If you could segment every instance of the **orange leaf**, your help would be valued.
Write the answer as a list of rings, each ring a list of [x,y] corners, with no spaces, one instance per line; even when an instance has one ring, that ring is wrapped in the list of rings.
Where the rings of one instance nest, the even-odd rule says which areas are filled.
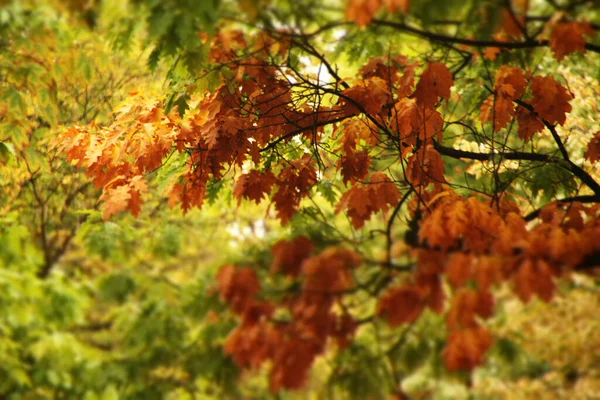
[[[555,58],[560,62],[565,56],[577,51],[585,52],[586,41],[584,37],[593,35],[595,31],[587,21],[585,22],[557,22],[553,28],[550,38],[550,47],[554,53]]]
[[[449,338],[443,354],[446,366],[451,371],[468,370],[472,370],[477,366],[482,364],[484,355],[489,349],[493,342],[493,338],[490,332],[485,327],[476,326],[465,330],[459,330],[452,332]]]
[[[600,160],[600,130],[594,134],[594,136],[589,143],[587,149],[585,153],[585,158],[593,163]]]
[[[506,66],[502,66],[496,74],[495,81],[495,89],[501,91],[504,85],[510,85],[513,89],[511,97],[513,99],[519,98],[524,94],[527,83],[525,76],[523,72],[520,68]]]
[[[374,17],[374,15],[378,12],[382,5],[382,0],[349,0],[346,10],[346,18],[348,21],[355,22],[359,27],[364,27],[370,23]]]
[[[377,314],[385,318],[392,327],[407,323],[411,323],[417,320],[423,311],[426,304],[423,298],[422,292],[418,287],[412,286],[394,287],[381,297],[378,306]]]
[[[238,268],[232,265],[224,265],[219,271],[217,278],[217,282],[219,283],[218,290],[222,298],[228,303],[237,314],[242,314],[260,290],[260,283],[255,271],[249,268]]]
[[[107,189],[103,193],[100,199],[105,201],[102,207],[104,220],[108,220],[112,215],[115,215],[124,210],[128,207],[131,197],[131,189],[129,185],[122,185]]]
[[[268,171],[263,173],[253,170],[248,173],[240,176],[233,189],[233,194],[238,200],[238,206],[241,202],[242,198],[253,200],[258,204],[263,199],[265,194],[269,194],[276,179],[274,174],[270,171]]]
[[[568,103],[573,98],[566,88],[559,84],[554,78],[537,76],[533,80],[531,84],[531,89],[533,94],[532,105],[539,116],[552,124],[558,123],[562,125],[566,122],[566,114],[572,110],[572,106]]]
[[[419,105],[433,109],[438,102],[439,96],[445,99],[449,99],[451,93],[450,88],[454,85],[452,74],[445,64],[438,62],[430,62],[420,78],[415,91],[415,96]]]
[[[518,133],[519,137],[526,141],[530,141],[534,134],[543,130],[545,126],[541,120],[532,112],[523,107],[518,107],[516,115],[519,126]]]
[[[368,173],[371,162],[367,151],[363,150],[363,151],[352,152],[344,154],[339,161],[338,166],[341,170],[344,184],[346,184],[352,180],[362,180]]]
[[[312,242],[306,236],[300,236],[290,241],[281,240],[272,247],[273,261],[271,268],[271,272],[276,273],[284,273],[295,277],[299,274],[303,261],[309,257],[312,252],[313,246]]]
[[[430,143],[428,145],[420,149],[408,159],[407,176],[410,182],[415,185],[426,185],[430,183],[441,183],[445,182],[445,171],[444,162],[439,152],[438,153]]]
[[[446,266],[446,273],[449,283],[456,288],[463,286],[472,278],[474,257],[470,254],[459,252],[452,253],[448,259]]]
[[[550,301],[554,294],[555,290],[555,285],[552,278],[552,272],[548,263],[540,258],[536,260],[528,258],[521,264],[517,273],[514,279],[516,292],[523,302],[528,302],[533,294],[535,294],[544,301]]]

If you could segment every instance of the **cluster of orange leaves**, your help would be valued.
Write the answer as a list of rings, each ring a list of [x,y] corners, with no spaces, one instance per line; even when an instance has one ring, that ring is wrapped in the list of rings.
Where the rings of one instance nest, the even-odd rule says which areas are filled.
[[[354,287],[354,280],[351,271],[360,265],[361,257],[353,251],[340,248],[330,248],[317,255],[312,255],[313,247],[312,242],[303,236],[289,241],[280,241],[274,246],[271,272],[286,275],[292,280],[302,282],[301,290],[288,292],[277,304],[260,299],[260,282],[255,270],[227,265],[221,268],[218,277],[218,290],[221,297],[241,319],[240,325],[229,336],[225,348],[239,366],[247,368],[257,368],[267,361],[271,361],[269,376],[271,390],[276,392],[283,388],[293,389],[303,387],[308,377],[308,373],[316,357],[324,352],[329,339],[334,340],[340,348],[346,347],[353,336],[358,323],[340,307],[336,307],[343,295]],[[278,316],[287,312],[289,320]]]
[[[393,297],[395,293],[406,296],[407,291],[421,294],[421,302],[404,303],[419,305],[412,309],[404,307],[404,315],[395,315],[391,322],[409,322],[415,319],[423,308],[427,296],[421,293],[432,293],[431,289],[420,284],[423,275],[444,275],[453,295],[447,314],[449,337],[444,354],[447,367],[451,370],[469,370],[480,364],[486,351],[492,344],[492,335],[480,321],[493,315],[494,303],[492,288],[504,282],[511,282],[518,297],[525,302],[529,301],[534,295],[545,301],[550,301],[556,292],[555,279],[566,276],[584,260],[586,256],[599,251],[600,246],[595,238],[600,232],[600,225],[597,218],[600,206],[586,207],[579,203],[566,204],[552,203],[542,210],[536,223],[531,226],[520,216],[514,203],[506,200],[495,206],[472,197],[465,200],[448,190],[434,199],[420,227],[420,241],[426,248],[418,250],[418,266],[415,279],[416,283],[393,290],[387,295]]]
[[[528,76],[520,69],[515,67],[503,66],[498,71],[495,78],[494,93],[487,98],[481,108],[480,120],[483,122],[492,121],[494,130],[497,131],[506,127],[515,117],[519,124],[518,135],[525,140],[530,140],[534,134],[543,130],[546,126],[544,122],[551,124],[564,124],[566,120],[566,114],[570,112],[573,107],[568,103],[573,98],[571,93],[550,76]],[[524,97],[529,87],[531,94],[530,98]],[[516,104],[518,100],[522,100],[523,104]]]
[[[372,163],[368,151],[389,139],[378,136],[381,125],[394,134],[390,138],[401,147],[403,157],[408,158],[409,181],[417,185],[426,185],[431,182],[443,182],[444,167],[442,159],[431,144],[433,138],[442,139],[443,118],[437,109],[440,98],[448,100],[453,82],[451,73],[443,63],[429,62],[416,83],[417,64],[404,57],[374,59],[364,66],[353,85],[340,92],[338,103],[332,106],[316,106],[294,99],[291,81],[267,58],[286,54],[286,41],[278,42],[264,34],[251,45],[258,47],[251,56],[240,59],[237,52],[250,46],[239,31],[219,34],[214,40],[210,55],[215,63],[228,63],[233,73],[223,77],[223,83],[215,92],[200,99],[198,105],[181,116],[176,109],[167,114],[161,104],[134,92],[116,112],[115,122],[110,127],[72,127],[63,134],[59,147],[73,163],[85,168],[98,188],[103,188],[102,207],[106,219],[126,209],[138,214],[147,188],[144,176],[159,168],[173,152],[185,152],[189,155],[186,169],[173,179],[167,190],[171,205],[181,204],[185,212],[193,206],[201,208],[209,185],[220,180],[231,167],[247,168],[248,161],[259,167],[263,152],[275,143],[288,141],[300,135],[311,141],[318,141],[325,125],[333,125],[341,140],[339,168],[344,182],[352,187],[340,198],[337,211],[348,210],[355,228],[360,228],[374,213],[386,210],[398,201],[400,194],[390,178],[383,172],[374,172],[366,183]],[[316,160],[308,154],[299,159],[277,161],[267,170],[254,169],[240,175],[234,187],[234,195],[239,201],[243,199],[258,202],[269,196],[280,221],[287,224],[317,181]]]
[[[473,197],[464,199],[448,188],[432,198],[420,229],[420,246],[412,250],[418,264],[414,273],[401,275],[401,281],[388,288],[378,299],[377,315],[393,326],[414,323],[427,308],[446,317],[449,338],[443,353],[446,366],[451,370],[471,370],[482,363],[493,342],[493,334],[485,325],[485,320],[494,315],[495,304],[493,288],[509,282],[520,299],[525,302],[536,296],[545,301],[551,301],[556,291],[556,278],[565,278],[589,254],[600,251],[600,245],[595,239],[600,233],[598,218],[600,206],[587,207],[579,203],[565,204],[553,203],[543,209],[535,223],[529,225],[518,213],[518,207],[508,199],[494,205]],[[300,289],[287,291],[284,297],[275,303],[261,299],[260,281],[254,269],[224,266],[219,273],[219,293],[241,320],[240,324],[227,339],[226,350],[242,368],[255,368],[270,360],[271,390],[302,387],[315,358],[324,352],[331,338],[342,350],[356,333],[360,323],[342,303],[344,296],[352,296],[356,287],[352,272],[361,266],[361,258],[353,251],[331,247],[314,257],[312,241],[302,236],[292,240],[278,242],[272,249],[273,259],[270,272],[288,276],[291,282],[300,282]],[[286,310],[287,319],[276,318]]]

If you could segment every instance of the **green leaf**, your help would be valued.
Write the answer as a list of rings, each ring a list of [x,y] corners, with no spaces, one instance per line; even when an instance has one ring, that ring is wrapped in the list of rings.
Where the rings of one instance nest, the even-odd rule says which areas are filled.
[[[0,142],[0,162],[5,163],[10,159],[10,158],[15,156],[15,152],[14,147],[11,143]]]

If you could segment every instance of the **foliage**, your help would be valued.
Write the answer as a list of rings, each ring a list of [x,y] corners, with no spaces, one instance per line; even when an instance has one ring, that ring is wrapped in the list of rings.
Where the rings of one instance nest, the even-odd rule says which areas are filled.
[[[4,385],[0,392],[18,396],[97,398],[281,398],[505,398],[496,381],[507,378],[516,390],[542,391],[540,383],[552,379],[555,393],[578,396],[598,390],[596,359],[580,357],[596,343],[584,334],[556,337],[540,328],[570,317],[575,325],[592,319],[593,302],[584,298],[579,282],[597,296],[600,186],[598,172],[600,124],[595,114],[600,87],[596,77],[598,9],[594,2],[348,0],[327,2],[278,0],[202,2],[137,0],[130,3],[71,2],[32,9],[20,3],[1,9],[5,42],[0,108],[3,216],[0,235],[8,244],[0,253],[6,300],[0,308]],[[566,360],[560,349],[568,347],[577,357]],[[155,74],[145,73],[141,57]]]

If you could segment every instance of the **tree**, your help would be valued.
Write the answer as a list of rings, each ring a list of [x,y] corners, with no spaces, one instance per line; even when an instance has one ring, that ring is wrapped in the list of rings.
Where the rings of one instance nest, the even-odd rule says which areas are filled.
[[[598,13],[595,1],[537,2],[517,1],[456,2],[351,0],[323,5],[319,2],[251,1],[209,3],[198,9],[184,1],[175,0],[166,5],[143,1],[135,2],[147,24],[151,68],[165,63],[172,88],[161,97],[141,88],[130,92],[109,124],[74,125],[65,130],[58,148],[102,189],[101,207],[105,220],[127,210],[138,216],[152,187],[162,185],[171,205],[187,211],[232,197],[240,204],[262,204],[290,233],[264,252],[224,265],[215,279],[216,292],[238,321],[223,348],[241,369],[267,368],[272,392],[305,387],[311,369],[325,357],[332,361],[327,374],[331,387],[358,398],[391,394],[403,399],[412,376],[427,363],[466,375],[485,362],[497,336],[492,328],[507,286],[524,303],[536,298],[549,302],[556,296],[558,282],[598,267],[598,162],[597,76],[589,78],[600,49],[595,43]]]

